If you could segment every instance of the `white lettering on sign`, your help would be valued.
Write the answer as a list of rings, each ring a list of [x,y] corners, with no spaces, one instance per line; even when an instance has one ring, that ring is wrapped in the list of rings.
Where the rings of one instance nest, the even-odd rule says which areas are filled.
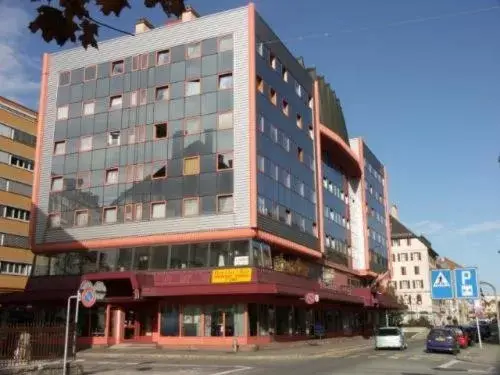
[[[470,271],[462,271],[461,276],[462,281],[462,285],[465,285],[471,280],[472,276]]]

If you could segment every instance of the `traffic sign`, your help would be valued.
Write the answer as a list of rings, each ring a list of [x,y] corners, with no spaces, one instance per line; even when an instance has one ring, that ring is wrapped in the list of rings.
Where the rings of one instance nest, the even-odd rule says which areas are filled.
[[[438,300],[443,299],[454,299],[454,292],[452,276],[452,271],[448,269],[435,269],[431,271],[431,289],[432,299]]]
[[[311,293],[307,293],[304,298],[305,302],[310,305],[315,303],[318,302],[319,302],[319,297],[317,294]]]
[[[93,288],[88,288],[84,289],[81,293],[81,301],[83,306],[87,308],[91,308],[96,302],[96,294],[94,288],[92,287]]]
[[[93,287],[95,291],[96,295],[96,299],[99,301],[103,300],[105,298],[107,291],[107,289],[105,285],[102,281],[98,281],[94,283]]]
[[[456,298],[461,299],[480,299],[479,293],[480,293],[478,277],[477,276],[477,269],[472,267],[466,268],[455,269],[456,293]]]

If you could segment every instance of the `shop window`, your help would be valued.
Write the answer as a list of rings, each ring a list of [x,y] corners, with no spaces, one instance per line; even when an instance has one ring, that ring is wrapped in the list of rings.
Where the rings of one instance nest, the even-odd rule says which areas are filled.
[[[205,307],[205,336],[218,337],[226,337],[239,336],[243,334],[243,313],[242,315],[243,305],[237,305],[221,306],[219,305],[209,305]]]
[[[171,246],[170,265],[170,269],[186,269],[188,265],[189,255],[189,245],[185,244]]]
[[[96,306],[90,309],[79,309],[79,323],[80,335],[83,337],[105,337],[106,319],[106,306]]]
[[[182,332],[183,336],[189,337],[193,337],[202,336],[201,317],[201,307],[193,305],[186,305],[183,310]]]
[[[164,305],[161,307],[160,318],[160,336],[179,336],[179,305]]]

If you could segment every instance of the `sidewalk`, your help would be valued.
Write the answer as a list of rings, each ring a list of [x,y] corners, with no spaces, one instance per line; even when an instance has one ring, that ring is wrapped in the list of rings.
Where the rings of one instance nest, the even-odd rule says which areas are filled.
[[[373,338],[365,338],[358,336],[354,337],[346,337],[318,340],[313,340],[294,342],[284,342],[286,343],[275,342],[252,351],[250,347],[244,347],[239,351],[234,354],[229,347],[221,348],[195,348],[187,349],[165,348],[158,349],[152,348],[141,348],[137,346],[129,347],[116,347],[96,349],[89,349],[78,353],[76,358],[85,359],[102,359],[121,358],[125,357],[130,358],[136,357],[154,359],[226,359],[273,360],[330,357],[344,355],[373,348]],[[408,339],[411,341],[416,341],[422,338],[416,336]]]

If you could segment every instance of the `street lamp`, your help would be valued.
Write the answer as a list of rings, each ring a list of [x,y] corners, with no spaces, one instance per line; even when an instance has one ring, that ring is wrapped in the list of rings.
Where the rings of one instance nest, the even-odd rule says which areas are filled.
[[[496,310],[497,328],[497,338],[500,344],[500,315],[498,297],[496,289],[493,285],[487,282],[481,281],[480,284],[488,286],[493,290],[495,303]]]

